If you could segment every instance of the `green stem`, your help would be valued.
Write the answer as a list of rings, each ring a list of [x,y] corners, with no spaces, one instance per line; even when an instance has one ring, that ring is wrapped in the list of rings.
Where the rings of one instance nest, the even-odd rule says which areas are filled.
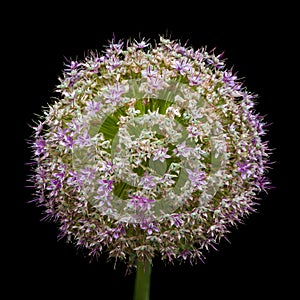
[[[138,261],[135,281],[134,296],[134,300],[149,300],[150,298],[150,285],[151,271],[152,267],[151,265],[151,261],[145,261],[147,262],[142,261]]]

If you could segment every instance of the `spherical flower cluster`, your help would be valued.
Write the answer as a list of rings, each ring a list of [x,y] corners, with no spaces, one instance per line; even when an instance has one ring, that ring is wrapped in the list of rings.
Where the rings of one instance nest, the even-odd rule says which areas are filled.
[[[135,265],[137,260],[151,260],[157,253],[163,259],[171,262],[175,259],[194,261],[202,260],[204,250],[216,244],[229,232],[230,226],[236,224],[255,209],[258,193],[268,187],[266,176],[268,149],[262,137],[265,133],[263,120],[254,110],[254,96],[245,89],[232,70],[227,69],[221,56],[202,48],[197,50],[162,37],[154,48],[147,40],[128,42],[126,48],[123,42],[111,41],[102,54],[92,53],[82,61],[72,61],[68,63],[57,88],[60,96],[44,113],[35,127],[33,148],[35,165],[32,179],[36,188],[36,201],[45,207],[46,214],[58,223],[61,234],[80,247],[88,248],[91,257],[108,251],[110,257],[124,261],[130,266]]]

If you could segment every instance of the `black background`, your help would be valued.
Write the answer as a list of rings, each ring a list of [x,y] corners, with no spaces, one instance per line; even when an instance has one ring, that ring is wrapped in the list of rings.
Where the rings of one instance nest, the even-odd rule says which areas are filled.
[[[183,3],[163,8],[160,3],[148,2],[137,8],[132,6],[120,7],[116,2],[110,5],[72,4],[65,10],[61,7],[28,5],[11,8],[10,14],[14,29],[5,30],[4,63],[8,64],[7,85],[9,110],[14,113],[14,121],[9,123],[9,128],[17,128],[10,131],[4,126],[4,132],[13,132],[13,140],[7,155],[13,154],[13,159],[9,161],[12,174],[9,178],[10,194],[2,199],[11,206],[3,212],[5,238],[2,248],[8,252],[2,256],[5,267],[5,284],[12,299],[15,293],[21,293],[23,298],[60,298],[131,299],[134,280],[134,274],[125,276],[125,268],[121,265],[114,271],[112,262],[107,263],[105,258],[90,263],[84,252],[76,250],[73,246],[57,240],[57,230],[55,224],[40,221],[42,210],[29,203],[32,191],[25,187],[30,168],[26,165],[31,155],[26,141],[32,132],[28,125],[55,94],[54,90],[62,71],[65,58],[82,58],[88,50],[100,49],[115,34],[117,39],[143,36],[157,39],[159,34],[169,33],[171,37],[185,41],[196,48],[207,45],[209,50],[215,47],[220,52],[224,51],[229,67],[233,66],[250,91],[259,95],[257,109],[270,122],[268,137],[274,153],[271,158],[274,163],[270,175],[274,188],[267,194],[262,194],[258,213],[252,215],[229,235],[230,243],[222,241],[217,250],[207,253],[206,263],[197,265],[166,266],[158,259],[154,261],[151,290],[152,299],[216,299],[223,298],[243,299],[247,296],[252,297],[282,295],[287,299],[294,288],[292,272],[297,263],[294,229],[297,221],[293,215],[296,198],[292,191],[291,158],[295,157],[292,115],[295,105],[295,96],[290,87],[292,79],[284,66],[296,64],[297,56],[292,58],[294,50],[293,21],[290,10],[280,7],[256,7],[250,6],[225,8],[214,4],[206,8]]]

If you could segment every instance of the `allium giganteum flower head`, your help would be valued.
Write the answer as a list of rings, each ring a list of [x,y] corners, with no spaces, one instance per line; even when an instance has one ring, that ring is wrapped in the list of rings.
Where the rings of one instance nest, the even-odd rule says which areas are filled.
[[[154,48],[145,40],[125,43],[112,40],[102,54],[92,53],[82,61],[69,61],[57,88],[60,96],[44,113],[35,127],[35,139],[33,144],[35,165],[33,179],[36,190],[36,201],[45,208],[46,214],[58,223],[61,234],[79,246],[87,248],[92,256],[108,251],[110,257],[125,261],[130,266],[134,266],[137,260],[150,260],[156,255],[170,262],[176,259],[195,261],[202,260],[204,250],[218,243],[229,231],[230,227],[255,210],[258,193],[267,188],[268,182],[265,176],[269,150],[262,138],[265,133],[263,120],[254,110],[255,97],[244,88],[232,69],[227,69],[221,56],[202,48],[197,50],[161,37],[159,42]]]

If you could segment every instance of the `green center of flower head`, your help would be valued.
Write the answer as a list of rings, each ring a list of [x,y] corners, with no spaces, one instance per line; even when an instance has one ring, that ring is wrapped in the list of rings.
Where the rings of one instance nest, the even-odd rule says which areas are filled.
[[[174,167],[181,162],[180,157],[175,155],[174,151],[177,145],[172,144],[167,131],[167,127],[171,125],[171,122],[166,115],[167,109],[172,106],[172,102],[165,100],[149,98],[147,99],[140,99],[136,101],[133,107],[129,109],[133,114],[134,118],[130,119],[130,114],[126,108],[118,110],[117,114],[110,115],[104,122],[100,129],[104,136],[111,140],[112,146],[109,150],[114,158],[119,158],[121,153],[131,156],[130,161],[132,165],[131,170],[140,180],[147,177],[147,182],[146,186],[150,184],[153,189],[156,185],[161,190],[160,184],[153,181],[154,177],[162,177],[167,173],[173,177],[173,183],[169,184],[173,188],[178,181],[178,173]],[[114,194],[123,199],[128,199],[130,191],[137,191],[138,184],[134,182],[130,183],[128,177],[124,177],[124,182],[122,179],[115,185]],[[125,124],[130,143],[119,145],[119,138],[118,134],[120,119],[126,117],[131,120]],[[154,114],[157,119],[153,124],[143,120],[143,115]],[[182,118],[175,116],[173,123],[179,127],[176,123],[182,124]],[[183,129],[181,132],[181,139],[185,140],[187,136]],[[179,173],[182,168],[178,168]],[[157,200],[162,197],[156,197]],[[160,117],[156,116],[159,113]]]
[[[167,173],[173,176],[173,181],[172,188],[177,183],[179,177],[175,170],[170,170],[170,166],[174,166],[174,164],[179,164],[181,160],[180,157],[174,155],[173,151],[177,147],[166,140],[165,131],[163,128],[161,130],[159,125],[163,125],[162,121],[155,124],[141,124],[144,115],[150,114],[155,112],[161,115],[166,115],[166,110],[173,105],[171,101],[149,98],[147,99],[140,99],[135,102],[132,109],[135,111],[134,118],[130,124],[125,124],[130,136],[132,143],[127,150],[130,156],[135,156],[136,162],[132,168],[131,171],[137,175],[140,179],[146,176],[146,174],[152,174],[152,176],[162,177]],[[107,149],[113,156],[118,156],[121,149],[120,144],[117,150],[119,138],[118,134],[120,118],[129,118],[128,107],[117,108],[115,113],[108,116],[98,131],[103,134],[105,138],[111,140],[112,147]],[[131,185],[126,179],[116,183],[113,190],[114,195],[125,200],[130,198],[130,192],[137,191],[138,186],[135,184]],[[183,125],[184,121],[182,117],[175,116],[174,121]],[[155,200],[162,199],[158,195]],[[148,180],[152,179],[148,175]],[[154,188],[154,182],[151,182]]]
[[[245,89],[231,70],[226,69],[221,57],[203,48],[196,50],[182,46],[179,42],[162,38],[154,49],[145,41],[129,43],[126,49],[123,42],[111,42],[102,55],[92,54],[81,62],[72,61],[68,64],[58,87],[60,97],[45,113],[35,130],[34,157],[36,163],[34,183],[37,188],[38,202],[44,205],[48,214],[58,220],[62,234],[73,238],[79,246],[84,245],[94,255],[106,249],[111,256],[125,260],[131,266],[140,258],[151,260],[157,252],[170,261],[176,258],[201,259],[203,249],[218,242],[228,231],[228,227],[233,225],[254,210],[256,195],[269,184],[265,176],[268,154],[267,144],[261,139],[265,133],[263,121],[254,110],[254,96]]]

